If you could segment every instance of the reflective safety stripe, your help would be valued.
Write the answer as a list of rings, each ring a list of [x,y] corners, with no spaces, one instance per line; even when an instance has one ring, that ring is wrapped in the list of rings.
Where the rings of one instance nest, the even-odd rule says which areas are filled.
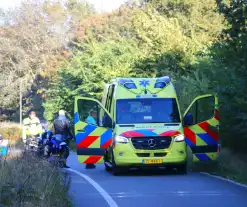
[[[211,145],[216,145],[219,143],[213,139],[209,134],[205,133],[203,134],[197,134],[197,136],[201,138],[206,144]]]
[[[86,161],[85,159],[84,164],[95,164],[103,157],[101,156],[90,156]]]
[[[101,135],[100,140],[100,146],[101,148],[105,148],[109,147],[110,143],[111,145],[112,137],[112,130],[108,130],[110,129],[107,130]]]
[[[74,116],[75,128],[77,151],[78,159],[80,163],[87,164],[102,164],[104,160],[104,155],[105,149],[109,147],[111,145],[112,141],[112,129],[109,129],[102,127],[95,126],[81,121],[78,112],[76,112]]]
[[[211,159],[208,155],[204,153],[203,154],[199,153],[201,154],[194,154],[194,156],[195,156],[199,159],[197,160],[204,161],[210,161]]]
[[[203,122],[199,124],[198,124],[210,137],[217,141],[218,139],[218,133],[216,130],[215,132],[210,129],[210,127],[213,127],[207,122]]]
[[[110,139],[102,145],[101,144],[101,148],[106,149],[111,145],[113,139],[112,138]]]
[[[186,143],[190,146],[196,145],[196,135],[192,130],[187,127],[185,127],[184,130],[185,137],[186,141]]]
[[[206,145],[204,146],[190,146],[191,149],[193,153],[206,153],[213,152],[217,152],[218,149],[218,145]]]
[[[218,153],[214,152],[209,152],[211,153],[197,153],[193,154],[193,160],[194,162],[205,161],[210,161],[217,160]]]
[[[172,130],[171,130],[164,132],[159,135],[160,136],[175,136],[181,134],[181,132]]]
[[[181,132],[180,131],[170,130],[163,132],[157,132],[153,129],[143,129],[139,130],[127,131],[119,135],[121,136],[128,137],[126,138],[141,137],[145,137],[149,136],[147,137],[158,136],[175,136],[181,134]]]
[[[219,132],[217,127],[219,123],[219,117],[217,117],[218,110],[215,110],[215,115],[216,116],[211,119],[201,123],[188,127],[184,127],[185,140],[187,144],[191,149],[193,154],[193,161],[195,162],[204,161],[215,160],[217,159]]]
[[[78,159],[79,163],[84,164],[98,164],[103,163],[104,160],[104,156],[96,155],[90,155],[92,156],[84,155],[78,155]]]
[[[88,147],[95,141],[100,137],[98,136],[88,136],[82,140],[77,146],[77,148],[87,148]]]
[[[77,148],[77,155],[87,155],[91,156],[89,155],[103,156],[105,152],[105,149],[97,148]]]

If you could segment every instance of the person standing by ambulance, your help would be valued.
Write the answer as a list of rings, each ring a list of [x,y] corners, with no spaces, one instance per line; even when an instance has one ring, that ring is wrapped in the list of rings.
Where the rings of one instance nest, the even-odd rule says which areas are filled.
[[[96,125],[97,127],[97,120],[96,122],[97,118],[97,112],[92,109],[92,110],[89,111],[89,115],[86,120],[87,123],[92,125]],[[84,168],[88,169],[92,169],[96,168],[96,165],[92,164],[86,164],[86,167]]]

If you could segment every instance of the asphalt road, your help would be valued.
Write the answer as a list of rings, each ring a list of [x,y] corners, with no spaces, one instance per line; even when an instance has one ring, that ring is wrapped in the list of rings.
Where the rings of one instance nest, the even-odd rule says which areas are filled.
[[[85,165],[80,165],[77,160],[76,154],[71,154],[68,160],[68,163],[73,170],[76,170],[77,174],[74,172],[70,172],[72,179],[70,191],[70,195],[75,205],[79,207],[105,207],[109,206],[122,207],[165,207],[169,206],[176,207],[217,207],[221,206],[228,207],[247,207],[247,189],[209,176],[191,172],[186,175],[176,175],[176,173],[151,172],[143,171],[132,171],[124,175],[114,177],[111,173],[105,171],[103,165],[99,165],[94,169],[85,169]],[[92,179],[93,185],[87,179],[88,177]],[[99,184],[98,188],[93,186]]]

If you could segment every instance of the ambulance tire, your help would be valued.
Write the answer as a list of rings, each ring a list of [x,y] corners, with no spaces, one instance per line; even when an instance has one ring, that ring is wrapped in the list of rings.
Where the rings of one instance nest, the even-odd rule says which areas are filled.
[[[121,167],[117,166],[114,159],[114,155],[112,151],[112,167],[111,171],[112,169],[112,174],[115,176],[121,175],[124,171],[123,167]]]
[[[115,176],[121,175],[123,172],[121,168],[115,165],[112,165],[112,174]]]
[[[109,162],[107,158],[108,156],[108,152],[106,151],[104,155],[104,163],[105,169],[107,172],[111,171],[111,167],[108,167],[110,166],[105,163],[108,162]]]
[[[183,164],[177,167],[177,173],[183,175],[187,174],[187,170],[188,172],[187,167],[187,163]]]
[[[107,172],[111,171],[111,168],[105,163],[104,162],[105,168],[105,169]]]

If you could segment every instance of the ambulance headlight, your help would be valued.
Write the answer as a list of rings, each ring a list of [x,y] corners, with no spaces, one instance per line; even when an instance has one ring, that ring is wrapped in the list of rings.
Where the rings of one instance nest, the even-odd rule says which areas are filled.
[[[119,143],[128,143],[129,142],[128,138],[121,136],[116,136],[115,139],[116,142]]]
[[[181,135],[176,136],[174,139],[175,142],[181,142],[185,140],[184,134],[179,134]]]

